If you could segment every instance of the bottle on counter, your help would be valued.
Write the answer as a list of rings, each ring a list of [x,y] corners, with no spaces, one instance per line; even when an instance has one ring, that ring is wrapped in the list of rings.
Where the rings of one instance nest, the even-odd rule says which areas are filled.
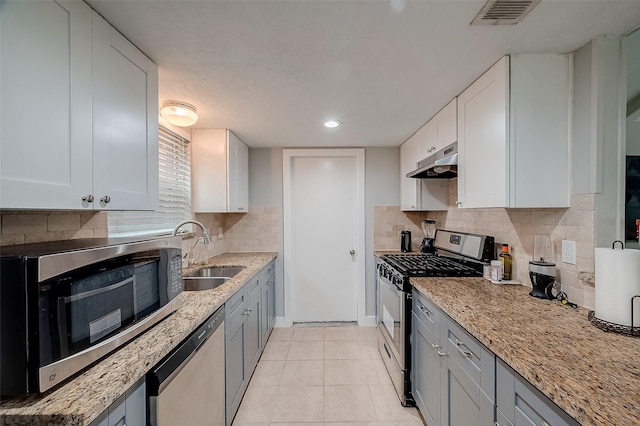
[[[502,251],[500,255],[499,254],[499,259],[502,265],[502,280],[512,280],[512,257],[509,253],[509,249],[508,244],[502,244]]]

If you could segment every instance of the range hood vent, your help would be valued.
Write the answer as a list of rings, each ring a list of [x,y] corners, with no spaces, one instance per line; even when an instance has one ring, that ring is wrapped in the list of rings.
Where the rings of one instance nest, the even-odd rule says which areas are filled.
[[[458,152],[458,143],[454,142],[431,156],[422,160],[417,163],[417,169],[405,175],[410,178],[424,179],[433,178],[452,178],[457,176]]]
[[[484,6],[472,21],[470,25],[513,25],[519,23],[541,0],[488,0]]]

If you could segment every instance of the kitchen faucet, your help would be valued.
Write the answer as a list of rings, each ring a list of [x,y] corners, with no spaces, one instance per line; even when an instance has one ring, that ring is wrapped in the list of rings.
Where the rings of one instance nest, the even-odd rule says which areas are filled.
[[[211,238],[209,233],[205,226],[201,222],[194,220],[187,220],[178,224],[174,229],[172,233],[173,237],[177,235],[177,231],[185,224],[194,224],[198,226],[202,229],[202,237],[197,238],[195,242],[191,248],[183,257],[184,260],[188,255],[187,262],[188,267],[193,266],[193,251],[198,242],[202,240],[205,245],[211,244]]]

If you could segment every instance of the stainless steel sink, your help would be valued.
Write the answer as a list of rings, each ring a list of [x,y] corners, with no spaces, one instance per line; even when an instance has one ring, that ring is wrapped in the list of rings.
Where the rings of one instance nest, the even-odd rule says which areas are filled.
[[[197,291],[210,290],[218,287],[230,280],[232,278],[224,277],[183,277],[184,291]]]
[[[244,269],[244,267],[235,267],[213,266],[211,267],[206,267],[193,272],[188,275],[183,277],[184,291],[198,291],[214,289],[227,282]]]
[[[210,267],[206,267],[190,273],[187,277],[205,277],[226,278],[230,279],[242,271],[245,267],[229,267],[214,266]]]

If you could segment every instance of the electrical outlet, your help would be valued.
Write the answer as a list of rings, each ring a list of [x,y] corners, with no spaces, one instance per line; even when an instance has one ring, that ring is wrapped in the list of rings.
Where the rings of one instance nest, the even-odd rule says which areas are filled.
[[[576,264],[576,242],[571,240],[562,240],[562,262],[570,264]]]
[[[223,239],[223,228],[221,225],[218,229],[218,239]]]

